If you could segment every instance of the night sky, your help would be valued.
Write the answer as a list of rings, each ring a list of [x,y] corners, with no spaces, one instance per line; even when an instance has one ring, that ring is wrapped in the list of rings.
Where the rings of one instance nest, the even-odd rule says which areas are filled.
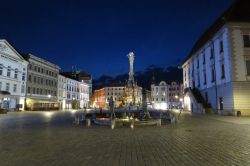
[[[56,1],[52,0],[46,1],[35,0],[31,1],[10,0],[8,1],[1,1],[0,8],[1,14],[0,37],[8,40],[20,53],[31,53],[59,65],[63,70],[70,70],[73,65],[92,74],[94,78],[104,74],[113,76],[117,74],[128,72],[129,68],[127,54],[132,50],[135,54],[135,71],[141,71],[150,65],[167,66],[181,64],[191,49],[194,43],[198,38],[211,24],[234,0],[146,0],[128,0],[124,1],[118,0],[111,1],[107,0],[98,0],[78,1],[70,0]]]

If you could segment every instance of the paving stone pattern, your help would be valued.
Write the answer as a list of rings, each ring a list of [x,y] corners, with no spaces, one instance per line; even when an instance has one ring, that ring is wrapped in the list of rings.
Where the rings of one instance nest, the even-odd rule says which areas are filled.
[[[80,165],[87,166],[95,165],[102,166],[129,166],[146,165],[144,166],[183,165],[197,166],[204,165],[250,165],[250,125],[246,124],[239,124],[222,121],[218,117],[214,118],[207,116],[193,116],[186,114],[182,115],[179,123],[172,125],[167,125],[160,127],[138,127],[133,130],[129,128],[123,127],[112,130],[108,127],[94,126],[89,127],[72,125],[73,114],[68,113],[56,112],[49,118],[44,116],[44,113],[16,113],[5,115],[0,115],[0,166],[38,166],[42,165],[47,166],[76,166]]]

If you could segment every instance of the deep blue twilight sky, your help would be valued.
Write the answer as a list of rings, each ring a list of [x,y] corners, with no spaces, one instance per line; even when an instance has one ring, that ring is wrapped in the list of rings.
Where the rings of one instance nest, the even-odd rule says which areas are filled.
[[[110,75],[114,75],[128,72],[129,69],[127,55],[132,50],[135,54],[135,71],[141,71],[151,64],[162,66],[181,64],[191,49],[194,43],[198,38],[208,27],[234,0],[136,0],[65,0],[61,1],[51,0],[35,0],[29,1],[11,0],[9,1],[2,1],[0,7],[1,14],[0,37],[6,39],[16,47],[19,52],[27,53],[31,53],[59,65],[64,70],[70,70],[73,64],[80,69],[87,71],[95,78],[103,74]]]

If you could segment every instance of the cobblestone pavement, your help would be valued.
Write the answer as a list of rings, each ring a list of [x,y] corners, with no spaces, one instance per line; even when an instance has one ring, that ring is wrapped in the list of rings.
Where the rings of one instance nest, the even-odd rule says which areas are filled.
[[[61,165],[59,166],[96,165],[104,166],[129,165],[188,165],[192,166],[209,165],[250,165],[250,125],[246,124],[232,123],[224,120],[220,120],[220,117],[213,118],[213,116],[193,116],[186,114],[182,114],[178,123],[174,125],[168,125],[160,127],[138,127],[133,130],[129,128],[123,127],[117,128],[113,130],[107,127],[94,126],[90,127],[71,125],[75,113],[63,112],[26,112],[24,113],[10,113],[6,115],[0,115],[0,165],[4,166],[8,165],[13,166],[37,166],[41,165],[48,166]]]

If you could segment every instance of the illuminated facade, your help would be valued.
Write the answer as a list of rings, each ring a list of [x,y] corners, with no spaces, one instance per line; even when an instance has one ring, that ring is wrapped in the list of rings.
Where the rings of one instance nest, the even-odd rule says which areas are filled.
[[[21,55],[29,62],[28,71],[27,87],[26,91],[25,110],[33,111],[54,110],[59,110],[59,105],[57,96],[58,92],[58,76],[60,68],[56,65],[43,59],[38,57],[31,54],[27,54],[25,55]]]
[[[58,99],[60,103],[62,109],[79,109],[88,108],[89,106],[89,86],[87,83],[83,82],[81,82],[73,78],[69,78],[68,76],[65,76],[62,74],[59,75],[59,80],[58,85],[59,83],[58,94]]]
[[[67,78],[60,74],[59,73],[58,80],[58,101],[60,105],[59,104],[61,110],[62,109],[66,109],[66,103],[67,95],[67,91],[66,87],[67,88],[66,84]]]
[[[168,104],[170,109],[173,108],[179,108],[177,109],[183,108],[183,85],[184,84],[180,83],[174,81],[172,82],[168,85]]]
[[[159,109],[161,110],[165,110],[169,108],[168,99],[168,86],[166,82],[164,81],[162,81],[158,84],[160,85],[152,84],[151,87],[151,92],[152,106],[153,108],[159,110]]]
[[[154,83],[151,85],[151,89],[152,107],[155,109],[160,109],[164,110],[169,109],[178,109],[183,107],[183,88],[182,84],[175,82],[174,81],[169,84],[168,85],[165,81],[161,81],[158,85]]]
[[[245,1],[235,1],[237,2],[219,18],[201,37],[192,49],[192,51],[182,66],[183,70],[183,77],[185,92],[184,101],[186,109],[195,112],[203,112],[205,105],[212,107],[213,111],[222,114],[235,114],[250,115],[250,37],[250,14],[248,6],[249,6],[249,2]],[[201,96],[197,97],[200,92]]]
[[[4,108],[10,110],[15,110],[18,106],[19,110],[24,110],[24,106],[26,89],[27,69],[28,62],[5,40],[0,40],[0,108]]]

